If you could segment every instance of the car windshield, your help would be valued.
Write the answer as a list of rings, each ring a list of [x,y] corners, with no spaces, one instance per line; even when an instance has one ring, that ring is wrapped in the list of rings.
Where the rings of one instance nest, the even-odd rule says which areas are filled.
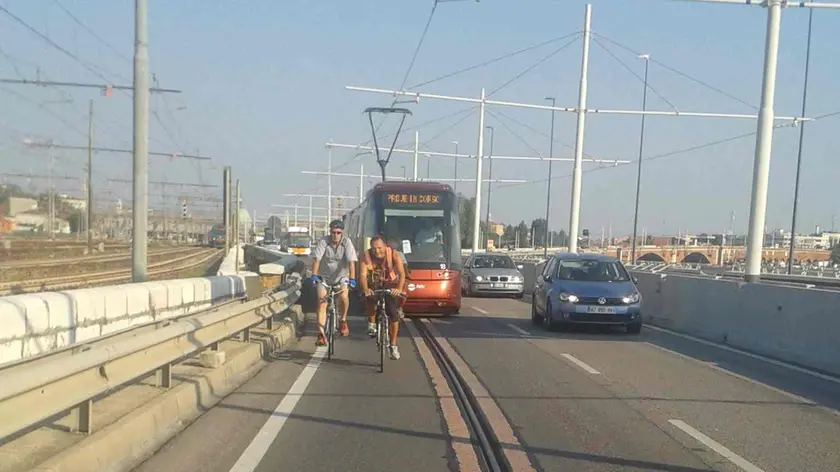
[[[290,247],[301,248],[309,247],[311,243],[309,236],[299,236],[295,237],[291,237],[289,243]]]
[[[504,256],[476,256],[473,261],[472,266],[474,268],[508,269],[514,269],[515,265],[510,257]]]
[[[629,276],[622,266],[616,262],[612,261],[605,261],[590,259],[584,259],[580,260],[560,260],[556,271],[557,279],[562,280],[589,282],[621,282],[630,280]]]

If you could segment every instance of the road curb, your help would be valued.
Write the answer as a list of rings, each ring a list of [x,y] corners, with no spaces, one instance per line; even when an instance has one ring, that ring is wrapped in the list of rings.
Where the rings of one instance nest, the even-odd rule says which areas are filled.
[[[202,377],[186,381],[128,414],[116,422],[96,432],[89,437],[32,468],[29,472],[127,472],[133,470],[205,412],[253,377],[266,365],[265,358],[273,352],[288,350],[299,338],[305,317],[299,305],[295,305],[289,311],[277,316],[284,318],[278,327],[255,340],[253,334],[251,343],[227,351],[228,360],[221,366],[208,372]]]

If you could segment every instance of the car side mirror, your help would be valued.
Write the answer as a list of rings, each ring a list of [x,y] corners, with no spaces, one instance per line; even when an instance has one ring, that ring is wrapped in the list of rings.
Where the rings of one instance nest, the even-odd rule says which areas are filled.
[[[516,266],[518,270],[522,270],[524,267],[524,265],[520,264]]]
[[[638,277],[636,276],[632,276],[631,278],[634,284],[638,284]]]

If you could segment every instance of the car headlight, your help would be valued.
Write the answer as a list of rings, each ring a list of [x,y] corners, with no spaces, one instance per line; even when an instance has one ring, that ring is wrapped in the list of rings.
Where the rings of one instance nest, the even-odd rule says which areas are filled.
[[[561,302],[575,303],[579,300],[577,296],[573,294],[563,292],[559,294],[559,298]]]
[[[622,298],[622,302],[626,304],[631,304],[638,303],[640,299],[640,294],[637,292],[630,295],[626,296]]]
[[[483,277],[481,276],[475,276],[475,281],[477,282],[481,282],[483,279]]]
[[[520,277],[518,276],[512,276],[510,279],[511,282],[520,282]]]

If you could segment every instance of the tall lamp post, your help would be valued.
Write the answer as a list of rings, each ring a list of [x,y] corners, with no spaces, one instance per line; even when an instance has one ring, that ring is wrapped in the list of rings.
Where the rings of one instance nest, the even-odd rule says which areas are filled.
[[[490,233],[490,229],[489,225],[490,221],[491,196],[492,180],[492,171],[494,136],[494,126],[485,126],[485,128],[490,130],[491,134],[490,143],[490,148],[488,156],[489,165],[488,174],[488,191],[486,212],[485,235],[485,249],[486,247],[486,239],[489,238]],[[478,156],[479,160],[482,156]]]
[[[631,251],[631,264],[635,263],[636,257],[637,236],[641,177],[643,156],[644,142],[645,119],[646,115],[642,113],[641,117],[640,140],[637,173],[636,192],[634,214],[633,233]],[[642,54],[637,57],[645,60],[644,86],[642,110],[646,112],[646,101],[648,85],[648,74],[650,58],[649,54]]]
[[[545,230],[544,243],[544,258],[547,258],[549,235],[549,225],[550,203],[552,176],[552,167],[553,161],[549,159],[549,166],[547,187],[546,202]],[[550,145],[549,158],[553,158],[554,127],[555,125],[555,110],[552,109],[551,118]],[[545,100],[550,100],[552,103],[552,107],[556,107],[556,101],[555,97],[545,97]]]

